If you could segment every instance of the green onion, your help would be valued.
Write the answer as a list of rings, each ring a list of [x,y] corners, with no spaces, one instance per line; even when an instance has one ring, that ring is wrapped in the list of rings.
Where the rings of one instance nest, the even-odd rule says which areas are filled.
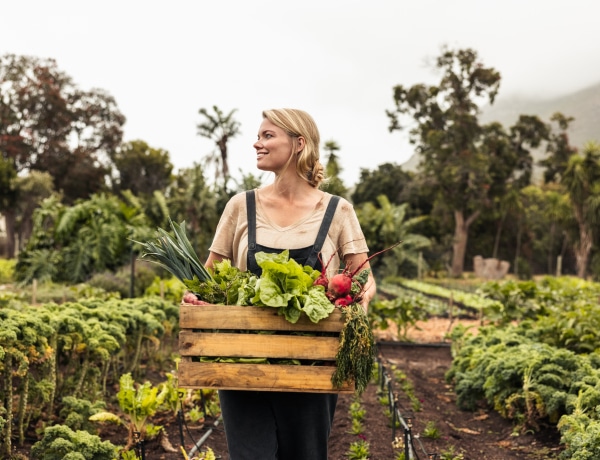
[[[174,237],[165,230],[159,227],[157,231],[158,235],[156,241],[142,242],[136,242],[142,246],[143,250],[141,258],[145,258],[162,267],[171,273],[181,281],[197,279],[202,282],[209,281],[214,281],[211,275],[200,261],[189,240],[187,237],[185,229],[185,220],[178,224],[169,219],[169,221]]]

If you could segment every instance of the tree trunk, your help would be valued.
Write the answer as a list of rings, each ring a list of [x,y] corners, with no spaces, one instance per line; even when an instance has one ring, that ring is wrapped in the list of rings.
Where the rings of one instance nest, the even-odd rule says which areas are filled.
[[[553,263],[554,261],[553,248],[555,237],[555,232],[556,226],[555,222],[552,222],[550,228],[550,233],[549,235],[550,239],[547,258],[547,268],[548,274],[552,274],[554,271]]]
[[[503,214],[497,225],[497,230],[495,238],[494,246],[492,256],[492,258],[497,258],[498,254],[499,247],[501,235],[503,229],[503,225],[506,217],[506,213],[504,214]]]
[[[458,277],[462,275],[464,268],[464,262],[468,239],[468,233],[469,227],[481,212],[477,211],[466,219],[464,217],[464,211],[460,210],[454,210],[455,223],[455,227],[453,247],[453,254],[451,270],[451,276]]]
[[[593,239],[591,229],[584,223],[580,223],[580,238],[574,249],[576,258],[577,274],[578,277],[585,279],[586,275],[588,262],[593,242]]]
[[[514,267],[513,271],[514,275],[518,277],[519,275],[519,263],[521,243],[522,232],[521,219],[519,215],[519,218],[517,222],[517,238],[515,250]]]
[[[7,238],[6,239],[6,251],[5,249],[6,258],[11,259],[15,257],[15,250],[16,246],[15,242],[16,238],[15,223],[16,217],[14,211],[8,209],[4,214]]]

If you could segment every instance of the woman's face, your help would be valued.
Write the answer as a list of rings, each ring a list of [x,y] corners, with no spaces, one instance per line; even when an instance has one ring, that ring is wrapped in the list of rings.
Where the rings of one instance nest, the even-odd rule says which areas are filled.
[[[261,123],[258,134],[258,138],[253,146],[256,150],[257,156],[257,165],[258,169],[278,173],[283,171],[292,153],[292,139],[285,131],[272,123],[272,122],[265,118]]]

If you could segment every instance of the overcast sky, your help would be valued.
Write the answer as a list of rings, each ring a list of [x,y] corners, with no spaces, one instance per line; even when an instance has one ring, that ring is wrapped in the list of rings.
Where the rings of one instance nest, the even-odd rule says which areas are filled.
[[[196,135],[196,125],[203,120],[197,110],[215,105],[227,113],[234,108],[243,133],[230,142],[230,168],[233,174],[256,172],[253,145],[263,108],[298,107],[311,113],[319,126],[323,142],[334,139],[338,144],[345,185],[356,183],[361,168],[373,169],[385,162],[403,164],[412,154],[404,133],[389,133],[385,110],[393,108],[392,89],[395,84],[437,83],[438,78],[428,64],[438,55],[442,46],[476,49],[485,65],[495,67],[502,75],[500,98],[520,94],[543,98],[571,92],[600,81],[600,41],[597,34],[600,15],[600,0],[317,0],[180,0],[164,1],[144,0],[22,0],[1,2],[0,54],[11,53],[56,59],[58,66],[82,89],[102,88],[112,95],[126,118],[124,141],[142,139],[153,147],[168,150],[175,168],[188,167],[214,149],[210,141]]]

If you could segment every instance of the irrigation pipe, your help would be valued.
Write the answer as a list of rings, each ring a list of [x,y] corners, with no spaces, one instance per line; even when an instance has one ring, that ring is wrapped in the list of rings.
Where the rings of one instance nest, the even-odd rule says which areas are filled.
[[[210,429],[201,437],[199,441],[197,441],[188,454],[187,453],[188,458],[193,458],[192,457],[198,450],[217,426],[221,420],[223,416],[219,416],[215,421]]]

